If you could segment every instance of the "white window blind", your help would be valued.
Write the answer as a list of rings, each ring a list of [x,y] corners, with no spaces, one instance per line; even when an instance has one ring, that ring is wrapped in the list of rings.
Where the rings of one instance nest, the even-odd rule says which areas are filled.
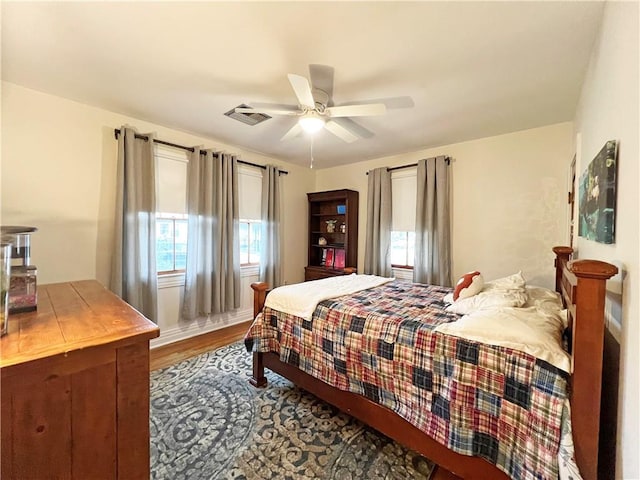
[[[416,201],[417,189],[417,168],[392,171],[391,179],[392,185],[392,231],[408,232],[415,231]]]
[[[158,146],[156,151],[157,167],[157,183],[158,187],[157,196],[157,211],[162,213],[187,214],[186,205],[187,167],[188,158],[185,151],[174,149],[163,148]]]
[[[240,219],[261,221],[262,184],[262,170],[257,168],[253,168],[240,165],[238,169],[239,205],[239,211]]]

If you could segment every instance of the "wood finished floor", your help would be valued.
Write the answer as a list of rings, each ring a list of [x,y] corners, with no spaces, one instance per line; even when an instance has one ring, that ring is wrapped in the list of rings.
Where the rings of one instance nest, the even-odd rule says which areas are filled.
[[[208,351],[217,349],[233,343],[242,339],[248,330],[252,322],[247,321],[184,340],[167,345],[155,348],[150,351],[150,369],[155,370],[179,363],[189,358],[199,355]]]
[[[167,345],[155,348],[150,351],[150,370],[160,369],[175,364],[197,355],[226,346],[242,339],[248,330],[252,322],[248,321],[184,340]],[[430,480],[461,480],[459,477],[441,468],[437,468]]]

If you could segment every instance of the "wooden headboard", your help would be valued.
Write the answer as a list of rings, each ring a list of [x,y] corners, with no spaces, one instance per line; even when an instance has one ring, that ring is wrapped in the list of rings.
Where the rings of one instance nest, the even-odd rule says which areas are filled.
[[[574,249],[564,246],[557,246],[552,249],[556,255],[556,289],[561,295],[567,311],[569,325],[568,329],[569,349],[572,356],[573,373],[571,379],[571,395],[572,425],[575,448],[576,460],[584,479],[597,479],[603,354],[605,325],[604,316],[606,289],[606,281],[618,272],[617,267],[605,262],[594,260],[570,260]]]

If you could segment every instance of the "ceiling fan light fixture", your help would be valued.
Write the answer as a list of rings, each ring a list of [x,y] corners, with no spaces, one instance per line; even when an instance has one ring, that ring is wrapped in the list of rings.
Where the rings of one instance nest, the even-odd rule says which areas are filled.
[[[317,132],[323,128],[325,124],[325,120],[319,116],[316,112],[307,112],[299,118],[298,122],[303,131],[307,133],[312,134]]]

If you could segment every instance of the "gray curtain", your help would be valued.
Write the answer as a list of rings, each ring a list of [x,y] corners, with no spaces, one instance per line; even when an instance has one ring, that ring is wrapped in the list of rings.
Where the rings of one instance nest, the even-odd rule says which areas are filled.
[[[188,167],[187,196],[188,226],[188,237],[183,308],[183,318],[188,319],[229,311],[240,306],[240,266],[239,253],[236,243],[239,227],[237,159],[233,156],[220,153],[216,159],[212,151],[207,150],[205,155],[200,155],[200,148],[194,148],[194,152],[190,155]]]
[[[390,255],[391,227],[391,173],[384,167],[368,171],[367,218],[364,273],[388,277],[392,275]]]
[[[449,187],[447,159],[444,155],[439,157],[419,160],[417,171],[417,193],[415,235],[415,261],[413,277],[413,282],[451,286],[450,223]]]
[[[153,142],[154,134],[144,134],[147,139],[137,138],[135,129],[122,126],[118,139],[117,178],[114,251],[111,278],[111,290],[151,320],[157,321],[157,289],[155,213],[156,207],[156,165]]]
[[[262,223],[261,234],[260,273],[260,280],[267,283],[272,287],[276,287],[281,285],[281,266],[280,221],[281,216],[280,199],[280,171],[278,167],[267,165],[265,173],[263,174],[262,191],[262,210],[261,219]]]

